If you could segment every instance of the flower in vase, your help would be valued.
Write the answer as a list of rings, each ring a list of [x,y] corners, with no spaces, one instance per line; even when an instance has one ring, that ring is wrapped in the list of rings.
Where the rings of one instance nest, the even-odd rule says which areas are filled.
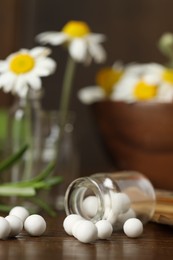
[[[69,21],[62,29],[60,32],[55,31],[42,33],[37,36],[37,40],[41,43],[44,44],[59,45],[64,44],[68,49],[70,55],[75,61],[80,62],[90,63],[92,58],[93,58],[95,62],[100,63],[104,61],[106,57],[106,55],[105,51],[102,46],[101,43],[105,41],[105,35],[101,34],[92,33],[90,28],[89,28],[88,24],[82,21]]]
[[[18,95],[22,97],[26,96],[30,86],[34,90],[39,90],[42,86],[40,77],[44,77],[52,74],[55,70],[56,66],[56,62],[47,55],[51,55],[51,51],[49,48],[41,47],[36,47],[30,50],[26,49],[22,49],[17,52],[11,54],[4,60],[0,60],[0,87],[6,92],[11,92]]]

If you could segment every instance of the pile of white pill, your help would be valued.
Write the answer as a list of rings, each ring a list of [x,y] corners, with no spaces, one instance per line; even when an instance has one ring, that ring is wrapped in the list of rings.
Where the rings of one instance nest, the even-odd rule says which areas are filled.
[[[134,238],[138,237],[142,234],[143,230],[143,225],[141,221],[137,218],[135,212],[132,208],[130,199],[127,194],[121,192],[117,193],[110,190],[110,194],[104,196],[104,200],[105,210],[104,214],[103,219],[99,221],[94,224],[92,221],[88,220],[94,218],[97,212],[98,207],[97,200],[96,196],[89,196],[84,199],[82,205],[82,212],[84,217],[74,214],[68,215],[65,219],[63,223],[64,229],[68,235],[72,235],[80,241],[84,243],[89,243],[94,241],[97,239],[106,239],[110,237],[113,231],[119,230],[123,230],[125,234],[129,237]]]
[[[91,220],[87,220],[76,214],[72,214],[67,216],[64,220],[63,225],[65,231],[68,235],[73,236],[81,242],[85,243],[89,243],[93,242],[98,239],[107,239],[111,237],[113,231],[113,227],[111,223],[107,220],[100,220],[94,224]],[[130,219],[126,220],[123,226],[124,233],[130,238],[134,238],[138,237],[142,234],[143,230],[143,225],[141,221],[139,219],[135,218],[128,218]]]
[[[9,215],[5,217],[0,217],[0,239],[4,240],[9,238],[18,236],[23,230],[27,232],[29,235],[34,236],[39,236],[43,234],[45,232],[46,228],[46,222],[43,217],[37,214],[34,214],[30,215],[28,210],[25,208],[21,206],[16,206],[10,210]]]

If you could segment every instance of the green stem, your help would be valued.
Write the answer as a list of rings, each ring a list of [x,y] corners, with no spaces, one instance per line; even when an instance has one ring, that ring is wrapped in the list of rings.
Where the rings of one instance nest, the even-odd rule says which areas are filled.
[[[72,59],[70,55],[69,55],[68,59],[64,76],[62,87],[62,92],[60,102],[60,108],[59,108],[61,115],[60,122],[60,126],[63,127],[66,122],[68,113],[70,97],[71,96],[72,86],[75,70],[76,64],[74,60]]]
[[[23,179],[25,180],[29,179],[32,173],[33,158],[33,154],[34,150],[33,147],[32,130],[32,114],[31,107],[29,101],[31,100],[26,100],[26,106],[25,111],[26,119],[25,130],[26,138],[27,142],[29,145],[30,146],[28,151],[27,152],[27,156],[28,156],[25,160],[25,166]]]

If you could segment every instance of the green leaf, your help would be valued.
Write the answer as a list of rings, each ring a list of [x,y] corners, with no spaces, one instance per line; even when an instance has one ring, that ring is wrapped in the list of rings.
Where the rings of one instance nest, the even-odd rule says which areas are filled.
[[[47,188],[45,189],[49,188],[54,185],[58,184],[62,181],[62,177],[60,176],[54,176],[56,177],[51,177],[47,179],[43,180],[39,182],[35,182],[32,184],[30,185],[36,189],[40,189],[43,188],[41,189]]]
[[[0,163],[0,173],[1,173],[9,168],[13,165],[20,159],[21,159],[21,158],[27,149],[28,147],[28,145],[26,144],[22,146],[17,152],[6,159]]]
[[[27,180],[21,181],[10,183],[7,184],[10,185],[20,187],[34,186],[36,184],[34,183],[40,182],[49,176],[49,175],[53,170],[55,166],[55,162],[50,162],[42,172],[35,177]]]
[[[1,140],[5,140],[6,138],[7,130],[6,132],[7,128],[8,114],[8,110],[2,109],[0,109],[0,138]]]
[[[44,179],[48,177],[49,175],[53,170],[55,166],[55,162],[53,161],[54,162],[50,162],[44,170],[43,168],[43,171],[41,173],[31,180],[32,182],[36,182]]]
[[[7,185],[3,184],[5,185],[0,185],[0,196],[9,196],[7,197],[14,196],[27,197],[31,197],[37,194],[36,193],[36,192],[34,188],[30,187],[24,187],[26,188],[18,187],[12,187],[11,185]]]

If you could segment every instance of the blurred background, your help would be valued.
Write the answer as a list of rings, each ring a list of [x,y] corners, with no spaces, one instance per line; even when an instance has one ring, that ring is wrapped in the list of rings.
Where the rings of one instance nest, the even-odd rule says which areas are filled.
[[[110,66],[117,60],[121,60],[125,63],[136,61],[137,62],[164,62],[164,58],[159,51],[157,47],[158,40],[163,33],[168,31],[173,32],[173,22],[172,18],[173,0],[95,0],[89,1],[73,0],[74,1],[65,0],[0,0],[0,33],[1,37],[0,52],[0,59],[4,59],[12,52],[18,51],[21,48],[31,48],[37,45],[34,38],[39,33],[47,31],[58,31],[70,20],[82,20],[88,23],[93,32],[106,34],[107,40],[104,45],[107,53],[107,60],[104,64],[100,65],[92,63],[90,66],[86,67],[81,64],[78,64],[73,86],[73,92],[70,107],[76,113],[75,136],[80,159],[80,175],[89,175],[96,172],[112,171],[116,168],[101,141],[98,134],[94,119],[89,107],[81,104],[77,97],[78,90],[85,86],[95,84],[95,75],[99,68],[106,65]],[[60,46],[52,47],[53,51],[52,57],[57,60],[57,71],[53,76],[43,79],[43,86],[45,93],[43,101],[43,107],[48,110],[51,109],[58,109],[62,82],[67,56],[67,52]],[[5,95],[0,90],[0,107],[7,107],[11,104],[13,97],[9,95]]]

